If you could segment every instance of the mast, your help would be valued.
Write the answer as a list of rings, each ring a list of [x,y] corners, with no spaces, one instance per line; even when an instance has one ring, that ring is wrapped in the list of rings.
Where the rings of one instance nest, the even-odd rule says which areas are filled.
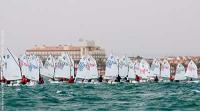
[[[54,69],[53,76],[53,80],[55,80],[55,72],[56,66],[53,56],[50,56],[53,64]]]
[[[72,66],[71,56],[70,58],[68,52],[67,55],[70,61],[70,78],[71,76],[71,64]]]

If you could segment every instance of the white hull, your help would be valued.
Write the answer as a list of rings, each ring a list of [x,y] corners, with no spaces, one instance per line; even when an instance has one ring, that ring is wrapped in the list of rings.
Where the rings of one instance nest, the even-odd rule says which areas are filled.
[[[129,83],[134,84],[138,83],[138,82],[134,80],[130,80]]]
[[[60,84],[64,82],[50,80],[48,81],[52,84]]]
[[[37,82],[35,81],[31,81],[27,84],[25,85],[29,86],[33,86],[37,85]]]

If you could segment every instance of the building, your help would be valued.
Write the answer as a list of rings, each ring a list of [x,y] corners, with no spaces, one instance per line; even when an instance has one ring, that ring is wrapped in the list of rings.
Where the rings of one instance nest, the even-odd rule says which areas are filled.
[[[94,41],[89,41],[85,40],[87,41],[81,41],[80,44],[76,45],[65,45],[51,46],[43,45],[41,46],[35,45],[33,48],[29,49],[26,50],[26,54],[30,55],[31,54],[37,55],[38,56],[43,60],[45,61],[48,56],[51,55],[55,57],[56,58],[61,55],[61,54],[66,52],[67,53],[72,57],[75,63],[75,69],[77,69],[79,61],[80,60],[82,56],[86,55],[90,55],[94,57],[97,62],[97,63],[99,74],[103,75],[105,71],[105,62],[106,54],[104,49],[98,46],[96,46]]]

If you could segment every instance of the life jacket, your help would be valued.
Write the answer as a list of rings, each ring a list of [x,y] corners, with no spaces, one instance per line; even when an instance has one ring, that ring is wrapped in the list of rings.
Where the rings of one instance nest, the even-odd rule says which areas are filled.
[[[141,76],[140,78],[137,74],[135,80],[139,82],[141,80]]]
[[[21,80],[21,84],[27,84],[28,80],[25,76],[26,75],[23,75]]]
[[[74,79],[72,75],[68,81],[68,83],[74,83]]]

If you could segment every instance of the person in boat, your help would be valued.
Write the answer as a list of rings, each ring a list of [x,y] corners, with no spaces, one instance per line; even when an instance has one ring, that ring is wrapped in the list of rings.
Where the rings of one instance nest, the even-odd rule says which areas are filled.
[[[138,76],[138,75],[136,75],[135,79],[138,83],[141,79],[142,78]]]
[[[9,84],[12,82],[7,80],[3,77],[1,81],[2,83]]]
[[[85,79],[82,79],[82,83],[84,83]]]
[[[124,81],[129,83],[129,80],[127,79],[127,75],[124,79]]]
[[[119,75],[118,75],[115,81],[116,82],[120,82],[121,78]]]
[[[73,76],[70,76],[70,80],[69,78],[68,83],[74,83],[74,79],[75,80]]]
[[[38,84],[44,84],[44,82],[43,77],[39,76],[39,80]]]
[[[174,78],[171,74],[169,79],[172,83],[174,80]],[[176,82],[177,82],[177,81],[176,80]]]
[[[103,82],[103,78],[101,74],[100,77],[98,79],[99,82]]]
[[[93,79],[89,79],[88,82],[91,82],[92,80]]]
[[[61,82],[68,80],[67,79],[63,77],[64,78],[60,78],[58,79],[60,83]]]
[[[158,82],[159,80],[157,76],[154,78],[154,82]]]
[[[21,84],[22,84],[24,85],[28,83],[28,79],[24,76],[26,75],[23,75],[21,80]]]

